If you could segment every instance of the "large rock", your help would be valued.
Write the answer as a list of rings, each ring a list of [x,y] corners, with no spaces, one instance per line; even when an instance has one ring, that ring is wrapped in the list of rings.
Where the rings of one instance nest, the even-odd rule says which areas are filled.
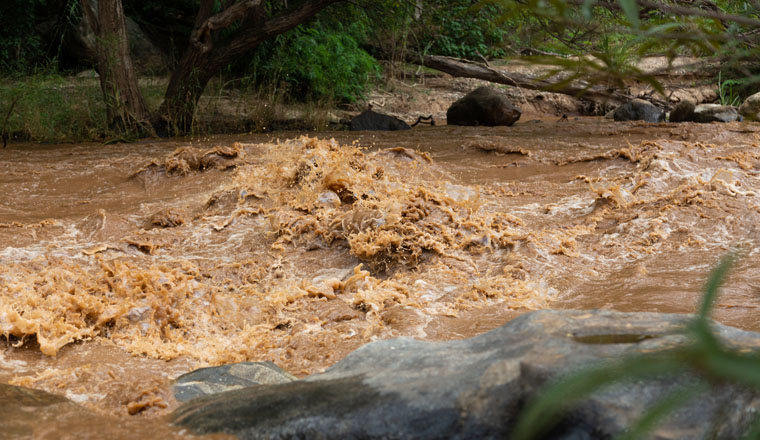
[[[408,130],[412,128],[405,122],[397,118],[387,115],[375,112],[371,110],[366,110],[351,120],[350,127],[351,131],[359,131],[382,130],[388,131],[403,130]]]
[[[268,385],[286,383],[294,381],[296,377],[289,374],[271,362],[247,362],[199,369],[181,376],[176,380],[173,386],[173,394],[178,401],[183,402],[202,396],[258,385]]]
[[[616,109],[613,115],[614,121],[642,121],[656,123],[665,121],[665,112],[651,103],[647,101],[639,99],[635,99],[624,104]]]
[[[462,98],[454,102],[447,111],[447,125],[454,125],[475,126],[479,125],[490,126],[511,126],[521,117],[521,110],[513,105],[504,94],[490,87],[483,86],[474,90]]]
[[[694,111],[694,120],[701,123],[720,122],[731,122],[741,120],[741,117],[735,107],[716,104],[699,104]]]
[[[760,91],[748,97],[741,105],[738,110],[741,115],[748,120],[753,121],[760,121]]]
[[[683,100],[677,104],[671,112],[669,116],[669,122],[685,122],[694,121],[695,103],[689,100]]]
[[[265,438],[508,438],[524,402],[537,393],[540,387],[557,375],[600,360],[667,349],[685,342],[682,332],[688,316],[604,311],[542,311],[524,315],[493,331],[467,340],[443,342],[423,342],[410,339],[400,339],[371,343],[357,350],[325,372],[300,381],[276,385],[262,385],[197,398],[179,407],[172,415],[174,423],[200,433],[227,432],[244,439]],[[575,439],[612,438],[619,435],[660,398],[692,379],[684,374],[676,377],[660,376],[615,386],[595,394],[568,414],[546,438]],[[724,382],[696,399],[664,421],[649,438],[664,439],[738,438],[760,408],[760,394]],[[760,345],[760,335],[715,325],[720,337],[730,341],[737,348],[754,349]]]

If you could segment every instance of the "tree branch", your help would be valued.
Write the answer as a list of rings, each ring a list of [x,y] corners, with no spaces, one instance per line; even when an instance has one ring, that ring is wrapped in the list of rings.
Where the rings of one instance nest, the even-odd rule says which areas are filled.
[[[264,41],[287,31],[310,19],[320,11],[330,5],[344,0],[306,0],[298,7],[278,16],[267,20],[257,29],[242,29],[231,39],[212,56],[217,64],[224,64],[256,47]]]
[[[760,27],[760,20],[755,19],[740,15],[730,14],[722,11],[713,3],[709,3],[710,8],[706,10],[674,4],[669,4],[659,3],[648,0],[636,0],[637,5],[645,10],[654,10],[668,14],[708,18],[722,21],[726,21],[749,26]],[[593,4],[612,10],[621,10],[619,3],[612,1],[604,0],[600,0]],[[585,0],[566,0],[570,4],[580,6],[585,4]]]
[[[200,48],[203,53],[210,51],[213,47],[212,32],[224,29],[247,16],[249,11],[258,8],[261,4],[263,0],[247,0],[233,4],[215,15],[211,15],[214,3],[212,0],[204,0],[201,4],[196,20],[196,25],[191,35],[190,42]]]

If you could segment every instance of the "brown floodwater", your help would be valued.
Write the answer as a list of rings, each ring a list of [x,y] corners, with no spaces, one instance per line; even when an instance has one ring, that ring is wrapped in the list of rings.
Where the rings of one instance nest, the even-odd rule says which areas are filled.
[[[124,145],[12,145],[0,152],[0,335],[0,381],[61,394],[106,418],[115,438],[130,432],[135,421],[168,437],[188,435],[165,426],[160,418],[177,405],[169,393],[170,380],[194,368],[233,362],[270,360],[299,377],[321,371],[366,342],[402,336],[431,340],[460,339],[488,331],[527,311],[545,308],[602,308],[628,311],[694,313],[708,269],[729,250],[740,249],[742,257],[723,289],[714,315],[719,322],[760,332],[756,314],[760,301],[758,221],[760,217],[760,125],[751,123],[697,124],[618,123],[596,117],[567,121],[525,121],[510,127],[426,127],[403,132],[248,135],[195,140],[148,141]],[[105,432],[74,416],[66,428],[80,437],[101,438]],[[56,417],[39,422],[40,432],[56,432]]]

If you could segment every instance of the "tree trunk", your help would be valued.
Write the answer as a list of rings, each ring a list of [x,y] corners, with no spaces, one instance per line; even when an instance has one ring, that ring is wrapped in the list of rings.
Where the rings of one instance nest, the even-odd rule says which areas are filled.
[[[266,2],[262,0],[243,0],[232,4],[213,16],[213,0],[202,0],[188,46],[179,64],[172,73],[163,102],[159,110],[159,116],[163,121],[154,120],[154,126],[164,125],[170,133],[185,133],[191,129],[196,105],[209,80],[237,58],[246,54],[268,39],[285,32],[308,20],[330,4],[346,0],[305,0],[297,3],[285,12],[272,18],[264,19],[262,14]],[[217,41],[219,32],[235,23],[242,23],[235,33],[222,41]]]
[[[111,129],[123,133],[143,133],[146,129],[150,130],[147,123],[148,113],[137,79],[131,59],[126,31],[126,22],[122,0],[100,0],[97,4],[97,16],[89,0],[81,0],[86,19],[96,35],[97,65],[100,77],[100,82],[106,106],[108,124]]]

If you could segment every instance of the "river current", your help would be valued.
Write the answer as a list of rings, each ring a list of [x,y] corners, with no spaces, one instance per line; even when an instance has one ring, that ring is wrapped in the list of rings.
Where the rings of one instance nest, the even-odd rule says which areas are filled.
[[[158,418],[176,406],[168,387],[173,378],[197,367],[244,361],[271,361],[299,377],[319,372],[367,342],[402,336],[431,340],[461,339],[488,331],[527,311],[546,308],[590,308],[677,313],[694,313],[708,269],[730,249],[739,249],[742,256],[723,289],[714,313],[718,322],[760,332],[757,223],[760,218],[760,126],[748,123],[710,124],[652,124],[583,118],[569,121],[543,120],[521,122],[512,127],[426,127],[401,132],[246,135],[197,140],[148,141],[121,145],[11,145],[0,153],[0,335],[0,382],[37,388],[63,395],[110,419],[114,437],[140,418],[165,429]],[[102,437],[89,422],[75,423],[81,437]],[[165,437],[188,435],[171,429]],[[55,432],[55,417],[45,424]]]

